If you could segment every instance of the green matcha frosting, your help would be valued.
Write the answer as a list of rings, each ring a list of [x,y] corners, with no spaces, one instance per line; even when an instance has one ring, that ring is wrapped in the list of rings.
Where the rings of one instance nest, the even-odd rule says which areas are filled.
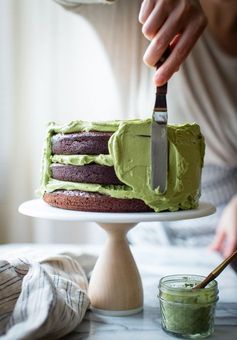
[[[101,165],[109,166],[113,166],[113,160],[111,156],[112,155],[107,155],[101,154],[99,155],[54,155],[50,157],[50,159],[52,163],[56,163],[70,165],[84,165],[92,163],[95,163]]]
[[[74,121],[64,125],[59,125],[53,122],[49,124],[47,134],[44,151],[41,185],[40,191],[42,195],[46,192],[50,192],[61,189],[66,190],[78,190],[96,192],[109,195],[116,198],[136,198],[141,199],[148,205],[157,212],[166,210],[173,211],[180,209],[191,209],[197,207],[200,194],[200,187],[201,169],[203,165],[204,151],[205,148],[204,139],[197,124],[190,124],[174,126],[168,126],[169,155],[168,168],[168,182],[166,194],[160,194],[158,189],[152,190],[150,186],[151,177],[150,156],[150,133],[151,119],[146,120],[137,120],[98,122],[92,122]],[[71,133],[90,130],[97,131],[101,131],[114,132],[109,141],[109,155],[100,155],[96,156],[82,155],[74,155],[70,156],[60,155],[52,155],[51,150],[51,138],[53,134],[60,133]],[[125,184],[121,186],[78,183],[55,180],[51,178],[51,174],[50,167],[52,163],[80,165],[88,164],[92,162],[103,165],[114,166],[117,177]]]

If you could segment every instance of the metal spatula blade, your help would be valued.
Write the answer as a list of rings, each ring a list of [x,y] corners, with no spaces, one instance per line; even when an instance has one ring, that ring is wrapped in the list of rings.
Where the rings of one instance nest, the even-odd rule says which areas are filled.
[[[167,91],[167,83],[160,87],[157,87],[156,94],[156,98],[153,112],[152,116],[151,137],[151,188],[154,190],[158,188],[160,193],[165,193],[167,189],[168,162],[168,150],[167,127],[167,122],[168,118],[166,97]],[[169,56],[171,51],[170,46],[168,46],[161,58],[156,65],[157,69],[164,63]]]
[[[167,182],[168,160],[168,152],[167,129],[167,122],[168,118],[167,109],[166,97],[167,89],[167,83],[164,86],[157,88],[156,99],[155,105],[152,117],[151,136],[151,186],[153,190],[157,189],[159,186],[159,193],[165,193],[167,189]]]

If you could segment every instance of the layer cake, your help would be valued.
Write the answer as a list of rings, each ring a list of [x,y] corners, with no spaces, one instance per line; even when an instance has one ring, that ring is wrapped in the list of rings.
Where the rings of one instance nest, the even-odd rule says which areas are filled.
[[[159,188],[152,190],[150,184],[151,180],[150,153],[150,137],[151,119],[146,120],[138,120],[95,122],[74,121],[61,125],[54,122],[49,123],[46,138],[44,151],[40,193],[45,201],[52,206],[67,209],[85,211],[112,212],[121,212],[176,211],[180,209],[192,209],[197,207],[200,194],[200,183],[205,147],[204,139],[197,124],[191,124],[172,126],[168,126],[169,155],[168,168],[168,182],[166,194],[159,193]]]

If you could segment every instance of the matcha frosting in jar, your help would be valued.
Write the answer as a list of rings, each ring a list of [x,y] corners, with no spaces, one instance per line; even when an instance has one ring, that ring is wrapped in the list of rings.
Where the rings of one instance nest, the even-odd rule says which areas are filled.
[[[217,281],[213,280],[205,287],[206,288],[193,290],[194,287],[204,279],[204,277],[196,275],[171,275],[162,278],[159,283],[159,294],[162,328],[167,332],[179,337],[194,339],[209,337],[214,331],[214,319],[216,302],[218,301],[218,288]]]

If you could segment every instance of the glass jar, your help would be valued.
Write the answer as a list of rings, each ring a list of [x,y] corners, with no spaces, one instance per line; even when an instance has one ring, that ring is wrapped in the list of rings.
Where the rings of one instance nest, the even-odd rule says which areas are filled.
[[[171,275],[162,278],[159,283],[159,294],[162,328],[167,332],[179,337],[192,339],[197,338],[204,338],[210,336],[214,330],[214,319],[216,302],[218,301],[218,286],[215,280],[211,281],[205,288],[201,289],[193,290],[194,286],[202,281],[205,277],[196,275]]]

